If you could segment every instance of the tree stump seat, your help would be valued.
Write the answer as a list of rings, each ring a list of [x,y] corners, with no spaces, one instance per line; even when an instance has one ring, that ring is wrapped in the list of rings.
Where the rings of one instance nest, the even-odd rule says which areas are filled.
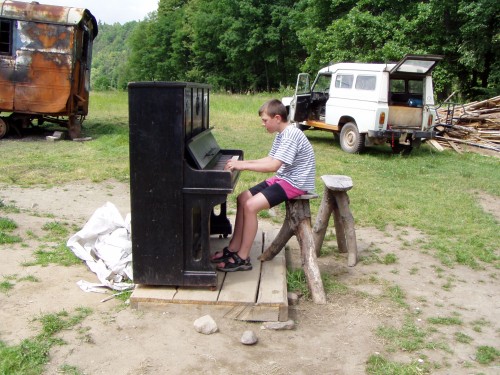
[[[353,186],[352,180],[349,176],[337,175],[325,175],[321,177],[325,185],[322,201],[317,215],[315,224],[313,229],[313,233],[316,255],[319,256],[320,252],[328,225],[329,219],[333,211],[333,216],[336,236],[339,252],[348,253],[348,266],[355,266],[357,262],[357,250],[356,237],[354,225],[354,219],[349,207],[349,198],[347,193]]]
[[[286,202],[286,215],[285,220],[277,236],[259,258],[262,261],[272,260],[284,247],[290,238],[294,235],[296,236],[300,246],[302,265],[312,297],[313,301],[318,304],[326,304],[326,296],[317,262],[317,258],[311,223],[311,217],[309,200],[318,197],[316,194],[307,194],[295,198]]]

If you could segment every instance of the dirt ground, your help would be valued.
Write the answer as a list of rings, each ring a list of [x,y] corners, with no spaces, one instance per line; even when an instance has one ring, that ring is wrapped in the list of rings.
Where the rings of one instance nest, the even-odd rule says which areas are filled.
[[[318,260],[322,271],[330,274],[348,289],[329,294],[327,305],[317,305],[301,299],[298,305],[290,307],[290,316],[296,323],[295,330],[281,331],[261,330],[261,323],[244,322],[224,318],[216,311],[194,306],[186,308],[168,306],[157,309],[137,311],[114,299],[102,303],[104,294],[82,292],[75,282],[81,280],[99,282],[94,274],[84,265],[67,267],[52,265],[46,267],[21,265],[33,258],[33,253],[40,245],[43,224],[59,220],[81,228],[96,209],[108,201],[114,203],[123,215],[130,212],[129,188],[126,184],[110,181],[103,183],[78,183],[50,188],[27,188],[0,186],[0,200],[21,209],[20,213],[1,214],[14,220],[19,226],[16,233],[24,239],[22,244],[0,245],[0,281],[11,274],[19,278],[30,275],[38,278],[40,282],[19,282],[7,293],[0,293],[0,340],[11,346],[37,334],[41,327],[33,319],[41,315],[65,310],[72,313],[76,307],[88,307],[94,311],[81,325],[62,333],[66,345],[53,347],[45,374],[58,374],[62,365],[75,366],[83,374],[277,374],[365,374],[367,358],[377,353],[393,361],[431,363],[432,374],[500,374],[500,364],[479,365],[475,357],[477,346],[486,345],[500,349],[500,327],[499,270],[486,265],[483,271],[459,266],[448,268],[419,246],[425,241],[425,235],[411,228],[387,228],[384,232],[373,228],[355,228],[360,256],[365,259],[355,267],[347,268],[345,256],[331,252]],[[377,335],[377,328],[383,326],[401,327],[407,318],[428,333],[425,339],[430,348],[410,352],[391,350],[391,342]],[[220,331],[211,335],[198,334],[193,327],[194,320],[208,313],[212,314]],[[472,192],[481,206],[500,222],[500,199],[479,192]],[[432,317],[459,317],[461,325],[432,325],[427,320]],[[259,340],[255,346],[243,346],[239,341],[245,330],[254,330]],[[397,260],[393,265],[367,261],[375,254],[381,259],[387,254],[396,254]],[[287,251],[290,266],[298,266],[296,242],[291,241]],[[398,304],[389,298],[390,290],[401,290],[407,307]],[[457,332],[468,335],[473,342],[463,344],[456,339]],[[26,236],[29,230],[35,235]]]

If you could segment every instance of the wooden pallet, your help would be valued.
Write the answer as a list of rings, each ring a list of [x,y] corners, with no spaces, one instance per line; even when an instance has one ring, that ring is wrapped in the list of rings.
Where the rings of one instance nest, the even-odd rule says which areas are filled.
[[[250,271],[229,273],[219,272],[218,277],[218,285],[216,290],[201,289],[181,287],[137,285],[130,298],[131,307],[138,309],[143,309],[163,307],[167,305],[193,305],[223,309],[223,315],[229,318],[248,321],[288,321],[288,308],[286,278],[286,263],[283,251],[272,260],[261,263],[257,258],[262,252],[265,235],[259,232],[252,248],[250,256],[252,261],[253,269]],[[228,239],[211,238],[211,247],[213,253],[227,245]]]

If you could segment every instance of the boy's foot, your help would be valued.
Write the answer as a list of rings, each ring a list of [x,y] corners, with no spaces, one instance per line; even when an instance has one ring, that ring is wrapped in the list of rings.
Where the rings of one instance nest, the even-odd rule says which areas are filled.
[[[233,252],[228,249],[228,247],[225,247],[222,251],[216,252],[210,260],[213,263],[218,263],[227,262],[231,257],[232,259],[232,254],[234,254],[237,252]]]
[[[217,266],[217,270],[224,272],[247,271],[251,270],[252,266],[250,262],[250,258],[243,259],[236,253],[231,253],[231,257],[225,262],[220,262]]]

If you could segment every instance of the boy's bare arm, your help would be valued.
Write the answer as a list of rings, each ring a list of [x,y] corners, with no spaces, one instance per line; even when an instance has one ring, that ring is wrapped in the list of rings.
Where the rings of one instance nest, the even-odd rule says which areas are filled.
[[[275,172],[282,166],[282,162],[269,156],[264,158],[253,160],[229,160],[226,165],[225,170],[246,170],[265,173],[270,172]]]

